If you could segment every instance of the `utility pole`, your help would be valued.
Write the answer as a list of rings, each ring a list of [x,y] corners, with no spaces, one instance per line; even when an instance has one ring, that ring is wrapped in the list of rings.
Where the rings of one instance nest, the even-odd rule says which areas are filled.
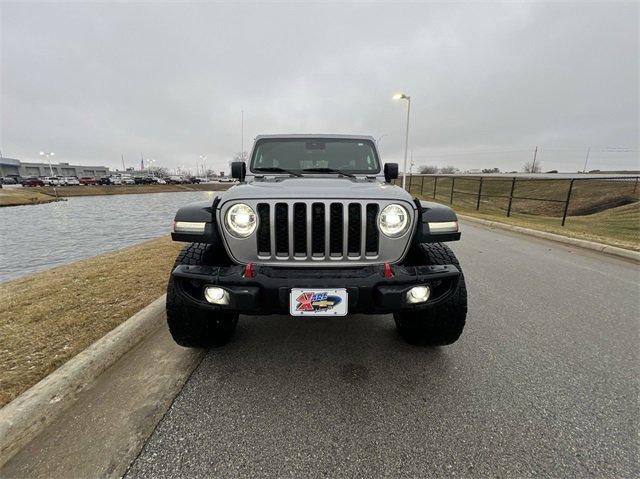
[[[123,167],[123,172],[126,171],[125,165],[124,158],[123,154],[121,154],[122,165]]]
[[[532,165],[532,169],[531,173],[535,173],[535,168],[536,160],[537,156],[538,146],[536,146],[534,152],[533,162]]]
[[[241,110],[241,155],[244,161],[244,112],[245,111]]]
[[[205,161],[207,157],[206,155],[200,155],[199,157],[201,161],[202,171],[202,176],[205,177],[206,177]]]
[[[587,165],[589,158],[591,147],[590,145],[587,149],[584,165],[583,169],[583,173],[586,173]]]

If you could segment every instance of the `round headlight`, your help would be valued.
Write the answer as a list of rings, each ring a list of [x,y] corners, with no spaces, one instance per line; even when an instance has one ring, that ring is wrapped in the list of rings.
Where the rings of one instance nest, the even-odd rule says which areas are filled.
[[[407,230],[409,226],[409,216],[407,210],[403,207],[397,204],[390,204],[383,209],[379,216],[378,223],[380,231],[385,235],[392,238],[402,236]]]
[[[250,236],[255,231],[257,224],[255,211],[251,207],[245,204],[238,203],[228,209],[225,218],[226,227],[230,234],[239,238],[244,238]]]

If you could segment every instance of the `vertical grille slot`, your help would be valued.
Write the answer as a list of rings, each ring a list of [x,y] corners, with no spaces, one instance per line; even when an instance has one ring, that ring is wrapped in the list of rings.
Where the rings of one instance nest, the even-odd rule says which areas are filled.
[[[340,203],[331,203],[330,208],[330,254],[333,256],[342,256],[343,244],[343,205]]]
[[[362,228],[361,221],[362,221],[361,214],[361,205],[356,203],[351,203],[348,207],[348,254],[351,255],[356,256],[360,255],[361,241],[361,232]]]
[[[257,241],[258,255],[271,255],[270,234],[269,204],[261,203],[257,205],[258,220]]]
[[[286,203],[277,203],[275,206],[275,239],[276,255],[285,256],[289,256],[288,237],[288,207]]]
[[[322,203],[312,203],[312,255],[317,256],[324,256],[325,250],[325,205]]]
[[[293,211],[294,247],[294,256],[306,256],[306,238],[307,234],[306,223],[306,204],[302,203],[295,203]]]
[[[379,208],[377,204],[367,204],[366,209],[366,255],[375,255],[378,253],[379,233],[376,220]]]

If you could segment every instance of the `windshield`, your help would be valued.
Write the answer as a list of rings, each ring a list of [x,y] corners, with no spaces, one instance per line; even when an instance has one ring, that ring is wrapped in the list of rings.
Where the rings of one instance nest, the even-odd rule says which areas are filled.
[[[262,169],[271,169],[275,168],[292,171],[303,171],[307,169],[330,169],[349,173],[374,174],[380,172],[380,164],[373,143],[368,140],[344,139],[321,139],[305,138],[301,139],[259,139],[252,155],[250,171],[258,172]]]

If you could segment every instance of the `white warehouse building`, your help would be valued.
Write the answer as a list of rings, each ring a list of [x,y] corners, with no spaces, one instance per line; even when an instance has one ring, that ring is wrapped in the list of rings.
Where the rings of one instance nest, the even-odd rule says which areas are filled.
[[[78,177],[87,176],[97,177],[109,175],[110,171],[108,167],[102,166],[71,165],[71,164],[62,162],[49,164],[48,162],[33,162],[25,161],[9,158],[0,158],[0,176],[9,176],[18,175],[22,177],[27,177],[36,176],[40,177],[47,176],[74,176]]]

